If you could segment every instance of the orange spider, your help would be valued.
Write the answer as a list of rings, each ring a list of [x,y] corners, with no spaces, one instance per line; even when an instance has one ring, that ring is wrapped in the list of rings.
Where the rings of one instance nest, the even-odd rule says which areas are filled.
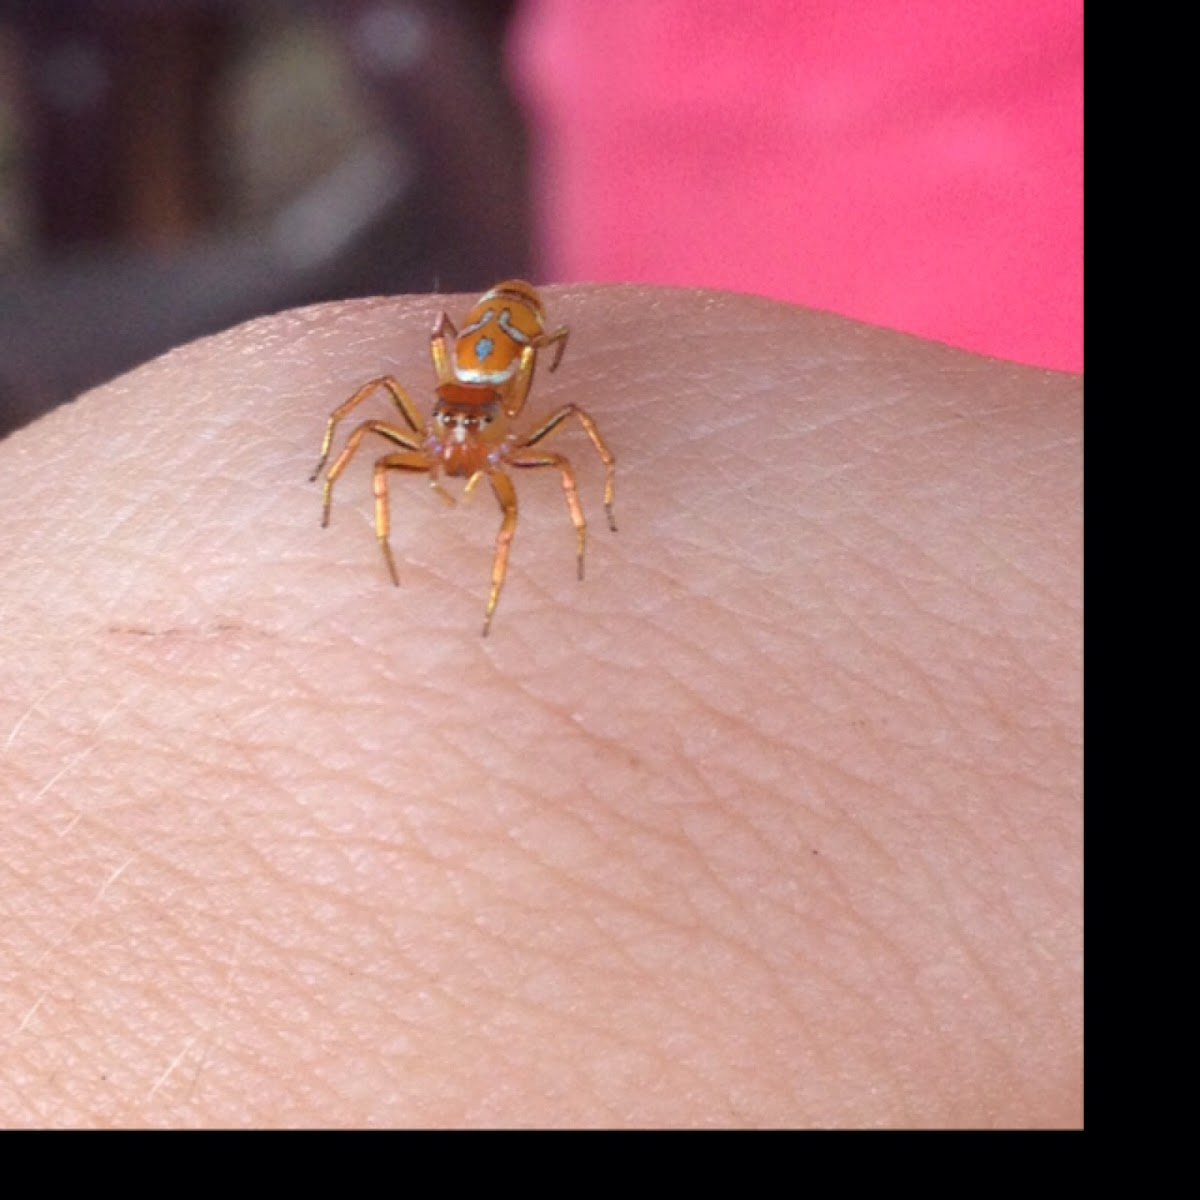
[[[574,404],[563,405],[527,435],[512,429],[530,391],[538,352],[554,344],[557,348],[551,371],[558,367],[569,333],[565,326],[546,334],[544,306],[535,288],[521,280],[509,280],[491,289],[472,307],[460,333],[443,311],[430,339],[438,385],[430,422],[424,421],[404,388],[390,375],[368,381],[330,415],[312,481],[328,461],[337,424],[378,388],[387,390],[407,428],[377,420],[364,421],[355,428],[325,476],[322,526],[328,526],[333,486],[368,433],[376,433],[402,449],[377,458],[374,469],[375,528],[393,583],[400,583],[389,540],[388,471],[429,472],[431,486],[451,504],[454,500],[439,483],[439,476],[466,477],[464,495],[469,494],[482,476],[488,478],[502,511],[483,630],[487,636],[506,573],[510,548],[517,522],[516,490],[505,468],[557,468],[577,538],[578,576],[583,579],[586,526],[570,461],[563,455],[533,449],[573,415],[579,420],[606,468],[604,503],[610,529],[617,531],[613,511],[615,461],[591,416]],[[453,363],[447,349],[448,335],[454,338]]]

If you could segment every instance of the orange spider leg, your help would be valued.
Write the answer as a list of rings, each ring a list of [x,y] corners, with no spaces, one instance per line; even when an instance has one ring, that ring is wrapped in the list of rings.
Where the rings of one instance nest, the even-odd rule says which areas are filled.
[[[504,408],[510,418],[516,417],[522,410],[532,386],[538,353],[552,345],[557,347],[549,371],[556,370],[565,350],[570,328],[563,326],[551,334],[538,335],[523,347],[517,366],[505,389]]]
[[[458,331],[449,316],[443,311],[434,329],[431,339],[431,353],[437,378],[439,385],[454,382],[456,375],[450,362],[447,347],[447,330],[452,338],[457,339]]]
[[[476,471],[469,476],[462,490],[462,496],[465,501],[471,496],[480,479],[486,476],[488,472],[488,468],[484,467]]]
[[[423,454],[421,444],[408,434],[384,422],[376,420],[369,420],[358,425],[348,439],[343,449],[330,468],[325,480],[322,527],[328,527],[331,506],[333,485],[344,470],[367,434],[375,432],[410,451]]]
[[[537,351],[535,345],[529,344],[522,349],[518,365],[511,379],[504,388],[502,394],[502,403],[506,415],[511,419],[519,415],[526,401],[531,388]]]
[[[373,489],[376,534],[387,566],[395,586],[399,586],[399,578],[390,544],[390,523],[387,482],[388,470],[427,471],[431,468],[430,460],[423,452],[405,451],[387,455],[377,459],[374,466]]]
[[[584,558],[586,542],[586,522],[579,499],[574,472],[570,462],[565,456],[553,453],[527,454],[517,454],[505,460],[508,466],[520,468],[554,467],[560,471],[562,485],[569,511],[577,536],[578,579],[584,579]]]
[[[583,409],[573,404],[568,404],[554,413],[540,426],[517,446],[518,451],[534,446],[552,433],[571,416],[577,417],[593,444],[606,469],[606,480],[604,494],[604,503],[610,529],[615,533],[617,529],[613,507],[615,486],[615,458],[604,442],[594,421]]]
[[[498,534],[492,570],[492,579],[483,628],[483,636],[487,636],[493,616],[506,575],[510,547],[517,525],[517,496],[511,480],[499,469],[488,472],[488,477],[503,514],[502,524]]]
[[[351,411],[379,387],[385,388],[413,433],[423,434],[425,430],[424,424],[413,402],[401,385],[392,376],[384,376],[372,380],[362,386],[345,402],[334,410],[329,418],[321,447],[320,459],[310,477],[310,482],[316,479],[328,458],[337,424]]]
[[[449,506],[454,507],[457,503],[456,498],[443,487],[439,480],[442,470],[440,462],[435,462],[429,467],[430,477],[430,486],[434,493]]]
[[[552,373],[557,370],[565,351],[569,334],[569,327],[562,326],[552,333],[540,335],[532,343],[533,347],[539,351],[556,344],[556,351],[549,369]]]

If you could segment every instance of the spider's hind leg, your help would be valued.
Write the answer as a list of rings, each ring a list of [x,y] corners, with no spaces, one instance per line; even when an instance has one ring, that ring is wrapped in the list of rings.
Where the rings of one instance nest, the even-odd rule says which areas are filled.
[[[539,352],[544,350],[553,345],[555,349],[554,357],[549,367],[550,372],[556,371],[564,354],[569,336],[569,327],[563,325],[551,333],[541,335],[532,342]]]
[[[458,331],[448,314],[443,311],[434,327],[430,343],[431,355],[438,383],[440,385],[454,382],[456,378],[449,356],[448,339],[457,340]]]

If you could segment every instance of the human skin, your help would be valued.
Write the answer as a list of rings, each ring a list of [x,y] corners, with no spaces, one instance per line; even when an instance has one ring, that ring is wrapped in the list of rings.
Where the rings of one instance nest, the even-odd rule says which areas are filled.
[[[519,472],[520,528],[490,637],[479,636],[499,511],[487,487],[450,509],[416,476],[392,476],[393,541],[402,587],[392,587],[371,528],[370,461],[394,447],[373,438],[337,484],[330,528],[319,528],[320,488],[308,482],[328,412],[368,377],[393,371],[425,406],[432,381],[427,334],[442,305],[458,316],[470,299],[421,296],[346,302],[272,316],[172,352],[0,442],[0,1124],[8,1126],[358,1126],[1069,1127],[1081,1124],[1081,380],[1001,363],[831,316],[747,297],[633,287],[546,288],[550,321],[572,327],[561,369],[534,381],[529,421],[570,400],[589,409],[617,457],[616,534],[604,525],[601,463],[576,425],[546,443],[573,459],[590,528],[586,581],[576,581],[573,534],[554,471]],[[381,395],[360,416],[394,416]]]

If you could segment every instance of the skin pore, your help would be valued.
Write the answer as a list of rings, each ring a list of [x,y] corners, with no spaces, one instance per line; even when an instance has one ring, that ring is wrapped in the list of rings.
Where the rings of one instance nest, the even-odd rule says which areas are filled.
[[[401,587],[393,588],[372,529],[371,462],[393,448],[371,438],[338,482],[329,529],[320,529],[320,486],[307,482],[329,412],[371,376],[394,373],[428,412],[430,328],[440,310],[465,314],[472,298],[404,297],[330,304],[263,319],[172,352],[0,442],[0,906],[0,1124],[7,1126],[356,1126],[1067,1127],[1081,1124],[1081,381],[752,297],[611,285],[544,289],[549,319],[572,329],[560,371],[539,370],[523,421],[573,401],[590,412],[617,459],[615,535],[603,520],[603,468],[582,429],[566,425],[543,445],[571,459],[589,524],[585,582],[577,582],[574,532],[554,470],[513,472],[520,510],[507,580],[488,639],[479,636],[500,513],[488,487],[450,509],[420,476],[391,475],[392,541]],[[396,417],[383,394],[354,418]]]

